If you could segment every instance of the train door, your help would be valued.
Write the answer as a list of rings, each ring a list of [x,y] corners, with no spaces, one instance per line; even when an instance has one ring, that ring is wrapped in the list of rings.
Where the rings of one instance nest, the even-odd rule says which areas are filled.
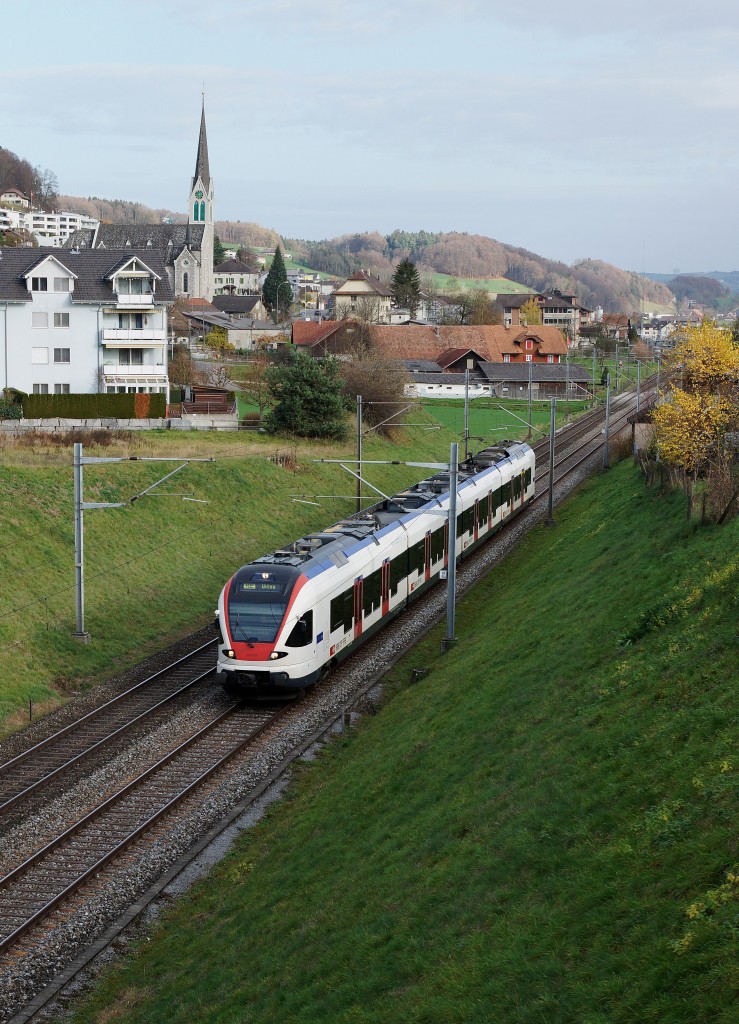
[[[478,540],[479,532],[479,499],[475,499],[474,506],[474,521],[473,538],[475,542]]]
[[[425,581],[429,581],[431,576],[431,531],[428,531],[425,536],[424,543],[424,577]]]
[[[508,483],[509,494],[508,509],[509,513],[513,513],[515,505],[514,490],[514,478],[512,477]]]
[[[492,528],[494,512],[493,509],[493,492],[491,489],[488,493],[488,529],[491,530]]]
[[[525,502],[525,493],[526,489],[525,476],[525,471],[522,471],[520,475],[520,504],[523,509]]]
[[[381,608],[383,616],[389,613],[389,588],[390,566],[390,560],[386,559],[383,563],[381,569]]]
[[[363,599],[364,579],[361,577],[354,582],[353,610],[354,620],[354,639],[361,637],[363,624],[362,620],[363,612]]]
[[[444,522],[444,551],[443,562],[444,568],[448,568],[449,536],[449,522],[447,518]]]

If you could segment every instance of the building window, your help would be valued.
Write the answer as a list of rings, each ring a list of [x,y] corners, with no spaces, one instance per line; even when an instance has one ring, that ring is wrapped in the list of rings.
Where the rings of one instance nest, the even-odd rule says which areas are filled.
[[[548,355],[547,358],[547,362],[550,364],[554,363],[555,357],[552,355]]]
[[[54,348],[54,363],[70,363],[70,348]]]
[[[70,384],[54,384],[54,394],[70,394]]]
[[[54,277],[54,292],[69,292],[70,288],[70,282],[69,278],[63,277]]]
[[[33,383],[33,394],[48,394],[49,392],[48,384],[39,384]]]
[[[54,327],[69,328],[69,312],[54,312]]]
[[[503,362],[505,363],[509,363],[510,361],[510,355],[508,354],[504,354],[503,357]]]
[[[44,312],[32,312],[32,327],[36,329],[43,329],[48,328],[48,313]]]
[[[119,329],[126,330],[138,330],[143,329],[144,323],[144,315],[141,313],[118,313],[118,323]]]
[[[189,291],[189,275],[186,271],[183,274],[183,291],[188,294]]]
[[[533,358],[533,356],[528,354],[526,355],[525,356],[525,360],[528,364],[528,362],[532,362]]]
[[[47,347],[32,347],[31,352],[31,360],[32,364],[48,364],[49,360],[49,351]]]
[[[47,291],[48,287],[48,283],[47,278],[43,277],[32,277],[32,291]]]
[[[199,218],[198,216],[199,210],[199,204],[196,200],[194,206],[194,215],[193,219],[197,222]]]
[[[203,222],[205,221],[205,205],[204,201],[201,201],[200,206],[200,221]]]
[[[531,351],[533,348],[533,341],[529,339],[529,340],[526,341],[526,345],[525,346],[526,350]]]

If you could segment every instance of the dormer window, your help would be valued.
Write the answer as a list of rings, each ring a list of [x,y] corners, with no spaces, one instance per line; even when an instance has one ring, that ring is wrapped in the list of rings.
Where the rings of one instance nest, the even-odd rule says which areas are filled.
[[[126,277],[120,276],[117,280],[117,289],[118,294],[129,295],[150,294],[152,291],[151,280],[143,277]]]
[[[54,292],[70,292],[70,279],[66,277],[54,277]]]
[[[32,277],[31,282],[31,291],[48,291],[48,279],[45,277]]]

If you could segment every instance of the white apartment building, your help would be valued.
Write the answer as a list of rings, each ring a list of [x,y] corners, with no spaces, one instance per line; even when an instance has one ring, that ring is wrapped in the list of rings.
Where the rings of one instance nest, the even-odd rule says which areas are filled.
[[[81,229],[96,229],[100,222],[90,217],[70,212],[58,212],[48,213],[44,211],[28,209],[19,206],[16,208],[0,207],[0,230],[26,230],[34,235],[37,243],[41,246],[61,247],[74,232]]]
[[[0,252],[0,388],[12,387],[24,392],[41,394],[88,393],[170,393],[167,371],[167,310],[174,298],[162,257],[148,252],[85,250],[79,252],[23,248],[4,248]]]

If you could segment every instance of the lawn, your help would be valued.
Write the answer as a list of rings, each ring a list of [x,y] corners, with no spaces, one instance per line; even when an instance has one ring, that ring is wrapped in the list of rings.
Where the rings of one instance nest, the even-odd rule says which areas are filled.
[[[294,495],[352,494],[355,484],[336,466],[315,464],[313,457],[352,456],[353,438],[343,445],[316,442],[309,444],[262,434],[159,431],[124,435],[106,447],[86,447],[87,455],[215,458],[214,463],[194,463],[148,496],[125,508],[85,512],[85,621],[93,642],[84,646],[74,639],[74,548],[72,450],[37,438],[30,447],[4,439],[0,448],[0,523],[6,585],[0,600],[0,641],[3,651],[0,684],[0,734],[27,722],[29,700],[36,717],[103,676],[126,666],[211,621],[220,588],[237,566],[355,510],[352,501],[320,500],[319,507],[293,502]],[[175,468],[172,463],[129,463],[85,467],[84,494],[85,501],[126,501]],[[392,443],[369,434],[364,445],[365,458],[448,459],[450,437],[444,432],[410,428]],[[424,475],[419,469],[375,466],[367,474],[382,489],[399,488]],[[294,468],[284,469],[269,459],[277,451],[295,453]]]
[[[473,440],[470,445],[471,451],[504,439],[526,439],[528,432],[528,406],[526,400],[514,402],[485,398],[471,400],[469,410],[469,430]],[[423,410],[460,438],[464,437],[464,400],[427,399],[422,402]],[[550,420],[550,402],[532,401],[533,442],[549,432]],[[570,417],[588,408],[591,403],[578,402],[571,400],[569,404]],[[565,421],[565,400],[557,400],[556,421],[558,427]]]
[[[77,1024],[121,1020],[129,1024],[227,1024],[244,1021],[278,1024],[384,1024],[395,1021],[454,1024],[728,1024],[736,1020],[737,838],[735,685],[739,564],[739,520],[722,528],[685,525],[683,496],[651,493],[629,462],[590,482],[557,514],[558,526],[536,531],[458,607],[458,645],[441,659],[438,628],[387,675],[383,709],[298,771],[289,794],[192,893],[167,912],[134,956],[112,969],[75,1020]],[[424,666],[430,673],[410,686],[411,669]]]

